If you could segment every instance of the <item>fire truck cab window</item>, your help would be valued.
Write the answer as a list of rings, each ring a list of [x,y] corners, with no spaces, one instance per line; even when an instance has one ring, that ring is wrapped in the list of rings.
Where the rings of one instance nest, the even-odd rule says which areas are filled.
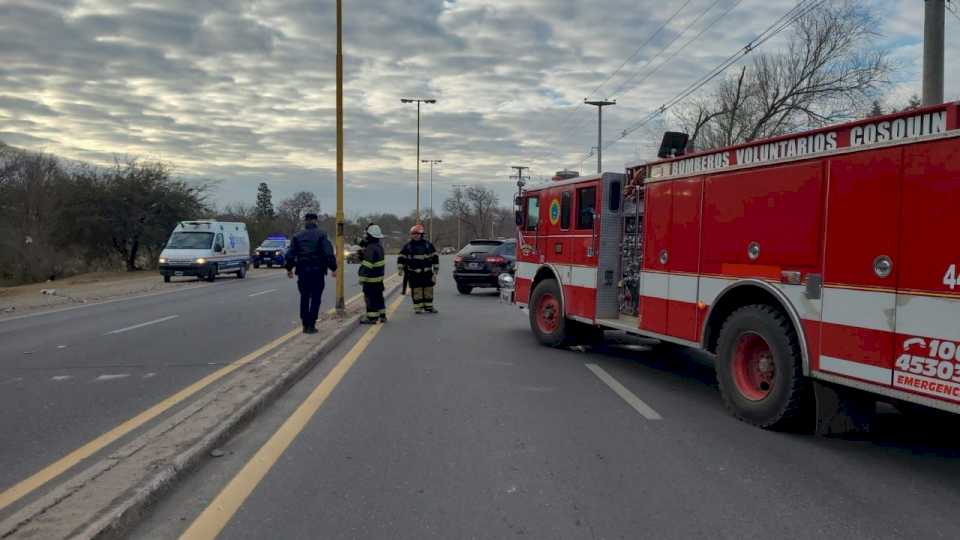
[[[577,214],[576,229],[593,229],[594,225],[594,214],[596,207],[596,187],[581,188],[577,190]]]
[[[536,197],[529,197],[527,201],[526,230],[531,231],[537,230],[539,219],[539,199]]]
[[[565,230],[570,228],[571,199],[571,193],[568,191],[564,191],[561,196],[561,206],[560,225],[561,229]]]
[[[621,184],[619,181],[615,181],[610,184],[609,211],[614,212],[618,212],[620,207],[621,193]]]

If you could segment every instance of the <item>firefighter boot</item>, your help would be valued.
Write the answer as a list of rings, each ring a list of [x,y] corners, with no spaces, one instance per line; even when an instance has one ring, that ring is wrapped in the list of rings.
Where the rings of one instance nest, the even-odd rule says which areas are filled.
[[[438,313],[433,304],[433,287],[425,287],[423,290],[423,300],[424,298],[423,306],[424,312],[434,314]]]
[[[422,314],[424,311],[424,288],[411,288],[411,293],[413,304],[415,314]]]

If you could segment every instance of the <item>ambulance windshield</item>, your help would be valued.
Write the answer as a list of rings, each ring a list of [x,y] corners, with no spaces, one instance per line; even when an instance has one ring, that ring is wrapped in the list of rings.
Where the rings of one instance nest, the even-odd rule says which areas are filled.
[[[166,247],[169,249],[210,249],[215,234],[208,232],[175,232],[171,237]]]

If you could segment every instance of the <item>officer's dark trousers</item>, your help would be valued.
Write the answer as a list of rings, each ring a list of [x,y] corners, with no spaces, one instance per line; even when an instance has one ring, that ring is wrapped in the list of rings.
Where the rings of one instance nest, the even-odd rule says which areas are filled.
[[[384,295],[384,283],[364,283],[362,287],[366,305],[366,318],[373,320],[386,315]]]
[[[323,274],[319,272],[301,272],[298,278],[298,287],[300,294],[300,317],[304,327],[312,327],[316,324],[319,314],[322,294],[324,290],[325,278]]]

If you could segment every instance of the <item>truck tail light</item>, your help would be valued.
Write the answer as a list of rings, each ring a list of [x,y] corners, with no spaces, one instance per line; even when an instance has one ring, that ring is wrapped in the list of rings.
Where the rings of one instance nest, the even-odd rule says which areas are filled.
[[[504,257],[500,256],[489,256],[485,258],[485,262],[489,264],[496,265],[504,265],[508,261]]]
[[[463,260],[463,257],[459,255],[457,255],[456,257],[455,255],[454,262],[456,264],[461,264]]]

